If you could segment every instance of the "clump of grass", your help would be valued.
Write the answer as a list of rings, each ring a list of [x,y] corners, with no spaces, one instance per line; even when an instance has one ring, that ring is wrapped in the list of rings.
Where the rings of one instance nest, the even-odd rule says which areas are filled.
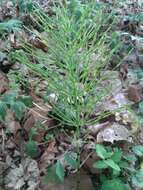
[[[98,116],[96,115],[92,117],[96,110],[96,106],[103,102],[110,93],[109,87],[104,86],[103,82],[106,78],[103,73],[107,67],[112,56],[118,48],[118,45],[112,49],[110,47],[111,44],[108,33],[114,22],[112,13],[105,13],[104,8],[100,8],[99,4],[92,1],[83,4],[78,1],[69,2],[71,3],[57,5],[53,7],[53,16],[49,17],[42,12],[39,8],[35,8],[34,18],[40,28],[44,31],[44,35],[40,34],[37,34],[43,43],[47,45],[48,49],[48,53],[42,52],[39,53],[36,49],[32,49],[29,44],[24,45],[26,51],[17,54],[17,58],[21,63],[25,64],[34,72],[48,81],[48,94],[50,94],[47,98],[52,107],[52,116],[59,120],[63,124],[77,128],[94,123],[106,116],[105,111]],[[31,63],[31,56],[37,59],[39,64]],[[51,101],[51,94],[54,100],[55,101]]]

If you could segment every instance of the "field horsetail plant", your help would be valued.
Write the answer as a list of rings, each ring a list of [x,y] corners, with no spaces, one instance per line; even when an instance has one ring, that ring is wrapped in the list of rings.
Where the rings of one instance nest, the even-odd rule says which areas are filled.
[[[106,69],[112,56],[118,48],[119,46],[112,49],[110,47],[111,43],[109,40],[108,32],[111,28],[114,22],[112,13],[106,13],[103,8],[98,7],[98,3],[92,2],[85,4],[79,3],[79,1],[72,1],[64,5],[57,5],[53,7],[53,16],[49,17],[42,12],[39,8],[35,8],[34,17],[35,20],[44,34],[36,34],[48,48],[48,53],[31,48],[29,44],[24,44],[25,52],[18,52],[16,55],[17,59],[22,63],[26,65],[37,74],[48,81],[48,90],[46,99],[52,107],[52,111],[50,113],[55,118],[65,125],[77,128],[94,123],[104,116],[105,118],[105,113],[102,113],[98,116],[92,117],[96,109],[96,105],[100,104],[109,94],[110,89],[103,86],[103,82],[105,79],[103,72],[106,66]],[[31,55],[37,60],[38,64],[32,64],[30,60]]]
[[[68,129],[72,129],[75,130],[74,136],[77,141],[81,137],[81,127],[93,124],[110,115],[110,113],[103,111],[97,114],[96,110],[105,100],[109,96],[111,92],[110,86],[105,86],[104,81],[109,77],[104,74],[105,69],[109,68],[109,64],[112,57],[121,45],[120,43],[114,47],[112,47],[113,41],[111,31],[113,24],[115,24],[115,19],[113,19],[113,14],[96,2],[94,0],[87,3],[82,3],[79,1],[71,1],[64,4],[57,4],[53,6],[52,13],[52,17],[47,15],[37,6],[34,7],[33,19],[37,23],[40,33],[36,32],[35,34],[41,42],[49,50],[43,51],[32,47],[26,41],[23,45],[25,51],[17,51],[15,55],[18,61],[26,65],[35,73],[48,82],[47,91],[47,96],[43,98],[50,104],[51,108],[48,114],[59,122]],[[62,182],[64,179],[64,170],[60,161],[57,161],[56,166],[56,173]],[[69,162],[76,165],[76,170],[78,171],[80,167],[80,148],[77,144],[77,151],[76,163],[74,158]],[[33,64],[32,60],[37,60]]]

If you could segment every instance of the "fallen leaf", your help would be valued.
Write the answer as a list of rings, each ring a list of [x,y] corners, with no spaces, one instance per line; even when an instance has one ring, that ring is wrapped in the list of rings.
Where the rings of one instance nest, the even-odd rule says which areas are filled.
[[[109,127],[110,122],[108,121],[106,122],[94,125],[87,126],[87,130],[88,130],[90,134],[95,135],[101,130],[107,127],[108,125]]]
[[[106,128],[98,133],[97,136],[97,141],[98,143],[105,142],[109,142],[114,143],[114,141],[125,141],[132,142],[132,135],[130,131],[123,125],[121,125],[117,123],[113,123],[112,125],[107,128]]]
[[[8,84],[9,80],[8,82],[8,79],[4,73],[0,72],[0,94],[1,94],[8,90],[9,85]]]
[[[45,173],[46,172],[46,168],[53,163],[54,159],[55,159],[55,155],[58,151],[57,152],[56,141],[54,140],[50,142],[49,145],[42,155],[40,159],[39,164],[40,171]]]
[[[140,101],[141,101],[142,97],[142,87],[139,85],[130,85],[128,89],[128,98],[131,102],[132,101],[136,103]]]
[[[29,112],[25,112],[24,119],[23,117],[22,124],[24,129],[28,134],[30,130],[34,125],[35,123],[35,119],[31,111],[27,111]]]

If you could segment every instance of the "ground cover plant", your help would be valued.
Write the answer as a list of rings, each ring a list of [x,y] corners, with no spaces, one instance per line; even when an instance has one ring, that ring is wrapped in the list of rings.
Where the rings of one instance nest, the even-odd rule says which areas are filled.
[[[112,57],[119,47],[120,44],[112,49],[110,48],[112,41],[108,42],[110,37],[108,33],[114,22],[112,13],[109,14],[104,12],[94,1],[87,4],[82,4],[78,1],[74,1],[64,6],[62,4],[58,6],[54,6],[53,11],[54,16],[50,18],[43,14],[39,8],[35,10],[36,21],[41,29],[47,34],[46,37],[42,37],[38,34],[41,40],[48,48],[49,53],[41,53],[37,54],[37,51],[32,49],[26,43],[25,48],[25,52],[17,52],[16,56],[19,61],[26,65],[37,74],[39,75],[48,81],[47,94],[45,98],[51,106],[52,108],[49,114],[56,119],[60,121],[61,124],[67,126],[66,129],[75,129],[75,133],[76,139],[79,139],[81,134],[81,127],[93,124],[111,114],[111,113],[102,112],[98,115],[95,114],[96,110],[96,106],[100,105],[110,93],[110,86],[104,87],[104,81],[108,76],[104,75],[104,71]],[[29,57],[31,54],[38,59],[38,64],[32,64]],[[59,178],[63,178],[62,167],[58,161],[59,174],[58,172]],[[106,24],[110,21],[108,20],[112,20],[110,25],[106,29]],[[77,161],[79,164],[80,160]]]
[[[96,105],[100,104],[110,92],[110,86],[102,88],[104,81],[108,76],[104,76],[104,71],[108,64],[112,56],[119,47],[119,45],[113,49],[110,49],[111,43],[108,43],[108,32],[112,26],[113,20],[111,24],[106,30],[102,32],[102,26],[112,18],[112,14],[107,14],[106,20],[102,8],[98,10],[98,6],[92,2],[87,5],[86,4],[80,5],[72,2],[66,7],[62,6],[54,7],[55,14],[51,19],[41,13],[39,9],[35,12],[38,24],[47,35],[46,37],[42,37],[38,34],[42,41],[48,48],[49,53],[38,52],[25,45],[26,52],[17,52],[16,56],[18,60],[25,64],[36,73],[48,81],[48,85],[47,96],[45,100],[49,98],[49,102],[52,107],[52,114],[64,124],[74,127],[78,127],[95,122],[99,118],[96,116],[92,121],[92,114],[94,113]],[[27,56],[31,54],[38,59],[38,64],[31,64],[30,60]],[[51,101],[49,95],[51,95],[53,102]],[[99,117],[102,117],[102,112]]]

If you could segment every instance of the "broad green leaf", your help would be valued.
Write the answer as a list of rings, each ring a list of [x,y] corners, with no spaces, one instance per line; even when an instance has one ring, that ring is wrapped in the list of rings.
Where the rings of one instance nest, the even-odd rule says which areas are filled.
[[[143,156],[143,146],[141,145],[137,145],[133,147],[133,151],[136,155],[140,157]]]
[[[56,174],[62,182],[64,181],[65,171],[64,173],[64,168],[60,161],[57,161],[56,166]]]
[[[29,136],[29,139],[32,140],[33,136],[37,134],[37,129],[35,128],[31,128],[28,136]]]
[[[72,153],[66,153],[64,157],[68,165],[72,167],[73,169],[77,169],[78,166],[77,161],[73,156]]]
[[[120,175],[120,171],[113,169],[112,172],[112,177],[114,178],[119,176]]]
[[[27,2],[27,10],[30,12],[32,12],[33,8],[33,2],[31,0],[28,4]]]
[[[126,161],[123,160],[118,163],[121,168],[128,168],[129,167],[129,163]]]
[[[28,96],[21,96],[18,98],[18,102],[19,101],[23,102],[25,106],[30,107],[32,107],[32,98]]]
[[[115,149],[113,154],[110,159],[111,159],[115,162],[117,163],[121,160],[122,156],[122,151],[121,150],[117,148],[118,149]]]
[[[129,184],[125,184],[125,190],[132,190],[131,186]]]
[[[5,94],[4,95],[2,99],[2,101],[6,102],[6,104],[10,105],[17,100],[16,99],[16,98],[18,94],[16,93],[18,92],[12,91],[14,92],[10,92]]]
[[[38,154],[38,145],[36,141],[31,140],[27,142],[25,146],[25,150],[28,155],[32,157],[32,158],[37,156]]]
[[[54,165],[52,166],[47,169],[47,173],[45,177],[45,182],[53,183],[57,183],[61,182],[59,178],[56,173],[56,165]]]
[[[101,190],[126,190],[125,185],[121,180],[117,178],[117,179],[108,180],[104,182],[101,188]]]
[[[5,120],[5,118],[7,110],[7,106],[5,102],[0,101],[0,120],[3,120],[1,121]]]
[[[137,171],[137,172],[132,178],[132,183],[135,187],[142,188],[143,188],[143,170],[141,170]]]
[[[108,167],[108,165],[102,160],[98,160],[100,161],[96,161],[93,165],[94,168],[103,169],[109,168]]]
[[[96,143],[96,147],[94,148],[96,148],[96,152],[99,157],[103,159],[110,158],[112,156],[113,152],[107,152],[107,151],[104,147],[103,145],[97,144]]]
[[[21,120],[22,116],[23,116],[23,112],[24,112],[26,108],[24,104],[22,102],[18,101],[16,102],[14,102],[11,106],[11,110],[15,113],[16,119]]]
[[[115,170],[120,171],[120,169],[119,165],[116,164],[113,160],[109,159],[105,160],[104,159],[104,163],[108,165],[110,167]]]
[[[130,162],[134,163],[138,160],[137,159],[136,155],[132,154],[127,154],[129,155],[124,156],[125,159]]]

